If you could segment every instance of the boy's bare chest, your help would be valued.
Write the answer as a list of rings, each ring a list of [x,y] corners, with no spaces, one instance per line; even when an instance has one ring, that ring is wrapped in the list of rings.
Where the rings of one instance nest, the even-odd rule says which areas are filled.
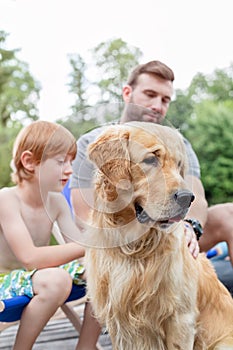
[[[27,228],[36,246],[47,245],[50,239],[53,222],[54,220],[49,213],[45,208],[36,209],[26,206],[22,205],[21,210],[21,214]]]

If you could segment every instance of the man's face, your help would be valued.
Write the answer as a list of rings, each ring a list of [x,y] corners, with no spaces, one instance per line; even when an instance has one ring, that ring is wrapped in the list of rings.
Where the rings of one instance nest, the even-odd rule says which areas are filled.
[[[173,86],[171,81],[165,80],[157,76],[150,74],[141,74],[138,78],[137,84],[133,90],[130,86],[126,86],[123,90],[123,98],[126,105],[126,119],[123,121],[129,121],[133,120],[158,123],[160,124],[165,117],[172,97],[173,91]]]

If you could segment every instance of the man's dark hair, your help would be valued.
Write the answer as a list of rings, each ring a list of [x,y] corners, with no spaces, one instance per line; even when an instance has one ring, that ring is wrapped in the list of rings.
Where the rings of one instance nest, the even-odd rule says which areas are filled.
[[[142,74],[148,74],[155,75],[163,79],[173,82],[175,78],[173,72],[168,66],[163,63],[159,61],[150,61],[150,62],[136,66],[130,74],[128,78],[127,84],[134,88],[137,83],[137,78]]]

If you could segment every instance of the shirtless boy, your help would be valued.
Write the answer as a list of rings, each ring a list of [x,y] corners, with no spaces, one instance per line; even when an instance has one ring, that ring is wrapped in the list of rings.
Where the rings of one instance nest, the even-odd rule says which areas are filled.
[[[72,236],[77,241],[80,233],[73,221],[66,201],[61,192],[72,172],[71,162],[76,154],[76,140],[70,132],[60,125],[44,121],[35,121],[21,130],[14,144],[12,164],[13,171],[12,176],[15,186],[0,189],[0,297],[5,298],[17,295],[25,294],[33,298],[23,311],[13,350],[30,350],[38,336],[50,318],[65,301],[71,292],[72,284],[74,279],[79,283],[86,283],[83,279],[84,267],[75,259],[83,257],[85,252],[82,246],[72,241]],[[49,246],[53,224],[56,221],[67,243],[63,245]],[[84,349],[97,349],[90,338],[83,341]],[[93,326],[98,328],[93,318]],[[10,288],[7,282],[10,281]],[[81,349],[78,344],[77,349]]]

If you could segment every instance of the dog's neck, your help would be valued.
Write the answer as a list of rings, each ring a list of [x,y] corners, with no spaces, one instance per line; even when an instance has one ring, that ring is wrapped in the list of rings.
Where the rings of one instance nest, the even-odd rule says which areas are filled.
[[[91,238],[88,240],[92,242],[92,246],[108,248],[123,247],[127,251],[129,255],[141,255],[140,251],[149,247],[149,249],[158,251],[157,246],[162,242],[167,245],[171,239],[170,236],[174,235],[173,230],[177,232],[176,228],[181,224],[177,223],[165,230],[161,229],[159,225],[153,224],[153,227],[148,225],[139,223],[137,219],[134,207],[131,205],[118,212],[112,213],[100,212],[94,209],[91,216],[91,225],[92,229],[87,231],[87,236],[91,234]],[[98,221],[98,227],[95,226]]]

